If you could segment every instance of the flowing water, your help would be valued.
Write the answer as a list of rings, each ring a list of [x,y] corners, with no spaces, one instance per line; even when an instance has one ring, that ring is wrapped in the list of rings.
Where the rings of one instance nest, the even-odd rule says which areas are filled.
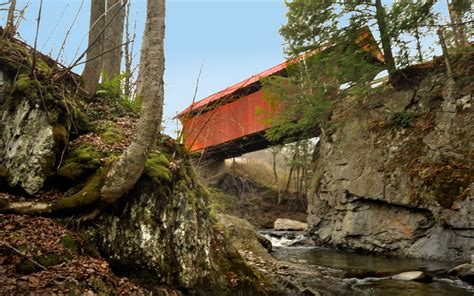
[[[416,296],[435,295],[457,296],[474,295],[474,287],[460,281],[449,279],[446,275],[447,271],[458,264],[456,263],[442,262],[416,259],[393,257],[387,257],[376,255],[361,254],[311,246],[297,245],[306,239],[301,234],[287,235],[280,233],[275,234],[266,232],[262,234],[270,239],[274,247],[273,256],[280,261],[284,261],[307,265],[309,269],[313,268],[320,271],[325,269],[344,271],[336,273],[342,276],[325,276],[323,280],[315,276],[311,285],[323,295],[381,295],[385,296],[398,295]],[[422,271],[434,278],[429,282],[421,282],[394,280],[390,276],[407,271]],[[308,279],[304,278],[304,282],[308,283]]]

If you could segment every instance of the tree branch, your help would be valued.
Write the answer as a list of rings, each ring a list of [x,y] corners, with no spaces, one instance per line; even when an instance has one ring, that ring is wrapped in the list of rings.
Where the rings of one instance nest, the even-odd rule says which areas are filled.
[[[35,265],[44,270],[47,270],[47,268],[31,258],[16,248],[7,243],[3,241],[0,241],[0,244],[5,246],[9,248],[18,254],[24,257]]]
[[[32,59],[31,76],[34,76],[35,74],[36,63],[37,55],[37,50],[36,52],[38,36],[40,26],[42,10],[43,1],[41,0],[40,1],[39,5],[38,16],[36,26],[36,31],[35,36],[34,45],[32,53]]]

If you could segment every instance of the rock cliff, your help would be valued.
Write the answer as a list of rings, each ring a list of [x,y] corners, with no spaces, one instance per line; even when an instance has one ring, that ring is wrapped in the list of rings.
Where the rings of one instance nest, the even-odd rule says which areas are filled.
[[[321,137],[320,146],[315,150],[314,159],[317,179],[314,194],[309,197],[308,223],[313,239],[321,243],[343,248],[435,259],[454,260],[467,259],[474,251],[474,129],[472,92],[474,87],[474,55],[457,56],[454,60],[456,70],[454,80],[446,78],[440,59],[402,71],[405,80],[394,87],[382,86],[363,99],[347,100],[333,112],[330,124],[336,126]]]

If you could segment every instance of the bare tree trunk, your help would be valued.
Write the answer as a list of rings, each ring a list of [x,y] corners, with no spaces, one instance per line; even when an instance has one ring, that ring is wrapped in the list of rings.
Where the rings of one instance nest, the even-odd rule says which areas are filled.
[[[395,73],[396,68],[391,46],[390,37],[388,34],[388,30],[386,22],[386,17],[385,10],[380,0],[376,0],[375,3],[377,24],[379,29],[382,46],[383,51],[386,64],[389,75],[391,76]]]
[[[290,169],[287,181],[285,188],[285,192],[289,192],[290,184],[291,184],[291,180],[295,165],[294,166],[294,162],[291,166]],[[294,161],[295,157],[293,155],[293,163]]]
[[[438,28],[437,32],[442,50],[446,68],[446,73],[449,79],[451,80],[453,79],[453,75],[451,67],[451,64],[449,59],[449,55],[446,43],[444,36],[444,33],[442,28]]]
[[[125,33],[126,43],[124,48],[125,60],[125,71],[126,73],[124,87],[124,93],[126,97],[130,100],[132,85],[131,87],[132,75],[132,68],[133,56],[131,40],[133,38],[130,34],[130,23],[129,25],[130,17],[130,9],[131,1],[129,1],[126,6],[125,17]]]
[[[16,4],[16,0],[12,0],[10,3],[9,9],[8,12],[7,21],[4,29],[2,39],[3,37],[3,39],[7,37],[12,36],[15,34],[15,30],[16,28],[14,22],[15,18],[14,11],[15,13]]]
[[[276,164],[276,159],[278,152],[278,148],[274,147],[273,146],[270,150],[272,154],[272,163],[273,171],[277,193],[278,200],[277,203],[279,206],[281,203],[281,196],[279,186],[279,182]]]
[[[103,55],[102,62],[102,72],[111,79],[120,73],[122,57],[122,49],[121,45],[123,40],[124,25],[125,11],[121,0],[107,0],[107,11],[105,17],[105,24],[111,23],[105,28],[104,37],[104,44],[103,46],[104,52],[109,50],[111,51]]]
[[[129,190],[133,187],[143,172],[144,166],[157,135],[161,123],[162,115],[164,92],[163,86],[164,62],[165,4],[165,0],[147,0],[147,18],[142,46],[140,63],[144,78],[141,96],[142,103],[141,114],[137,127],[137,135],[128,148],[118,161],[113,164],[107,176],[101,191],[102,199],[108,203],[112,203],[116,201]]]
[[[421,64],[423,61],[423,54],[421,44],[420,36],[419,32],[419,28],[417,26],[415,29],[416,48],[417,50],[418,60]]]
[[[85,65],[82,75],[83,79],[83,87],[92,97],[95,93],[97,84],[100,78],[102,63],[102,57],[98,57],[103,51],[103,34],[101,34],[103,28],[105,24],[105,20],[104,16],[105,10],[105,0],[91,0],[91,7],[88,46],[90,48],[87,52],[86,60],[88,60]],[[99,58],[91,59],[95,57]]]
[[[464,28],[460,24],[462,21],[452,2],[447,1],[448,9],[450,17],[452,28],[453,31],[455,44],[457,48],[464,46],[465,44]]]

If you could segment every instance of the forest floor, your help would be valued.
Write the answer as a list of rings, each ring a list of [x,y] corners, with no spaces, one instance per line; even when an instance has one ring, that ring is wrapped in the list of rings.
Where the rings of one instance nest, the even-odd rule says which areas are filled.
[[[146,290],[125,277],[120,277],[114,274],[107,261],[101,258],[99,253],[95,247],[89,244],[76,233],[63,226],[56,220],[50,218],[26,216],[10,214],[0,214],[0,295],[140,295],[149,294]],[[158,295],[180,295],[180,293],[168,287],[163,287],[156,290]],[[0,193],[0,197],[4,198],[5,193]],[[62,223],[68,222],[63,220]]]

